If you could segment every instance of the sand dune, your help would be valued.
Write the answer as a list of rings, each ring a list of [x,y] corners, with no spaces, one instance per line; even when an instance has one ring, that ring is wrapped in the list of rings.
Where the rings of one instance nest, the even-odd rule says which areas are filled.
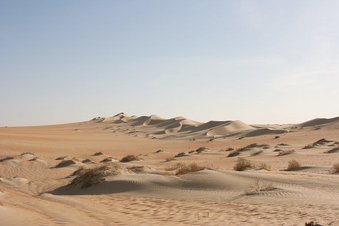
[[[32,127],[0,128],[0,225],[257,225],[303,225],[308,221],[317,221],[324,225],[338,225],[339,205],[339,176],[334,167],[338,162],[339,129],[335,120],[307,123],[304,127],[298,125],[248,125],[240,121],[213,121],[202,123],[180,117],[165,119],[155,115],[137,117],[120,113],[112,117],[104,118],[100,117],[84,122],[52,126]],[[238,162],[239,157],[249,162],[243,171],[235,171],[234,167]],[[134,155],[138,161],[120,162],[125,155]],[[288,169],[290,160],[296,160],[300,165],[296,168]]]

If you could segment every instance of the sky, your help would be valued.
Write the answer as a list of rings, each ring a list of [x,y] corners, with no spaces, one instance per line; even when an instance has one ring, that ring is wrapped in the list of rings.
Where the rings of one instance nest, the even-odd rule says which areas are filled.
[[[235,0],[231,1],[223,0],[103,0],[99,1],[81,0],[39,0],[0,0],[0,126],[37,125],[63,123],[88,120],[97,116],[109,116],[122,112],[132,115],[145,115],[156,114],[166,118],[181,116],[200,121],[219,120],[239,120],[249,123],[296,123],[322,117],[329,118],[339,116],[339,0],[320,1],[316,0]]]

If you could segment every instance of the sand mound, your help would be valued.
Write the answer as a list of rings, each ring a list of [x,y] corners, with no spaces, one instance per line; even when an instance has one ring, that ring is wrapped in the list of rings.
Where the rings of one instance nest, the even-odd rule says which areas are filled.
[[[309,127],[322,125],[336,122],[339,122],[339,117],[334,117],[336,118],[325,119],[327,118],[319,118],[315,119],[299,124],[301,127]]]
[[[246,134],[244,137],[251,137],[267,135],[271,135],[282,134],[288,132],[285,130],[273,129],[267,128],[263,128],[261,129],[257,129]]]
[[[255,128],[240,121],[229,121],[222,124],[221,125],[211,129],[207,133],[208,136],[226,136],[232,134],[241,132],[246,131],[252,130]]]

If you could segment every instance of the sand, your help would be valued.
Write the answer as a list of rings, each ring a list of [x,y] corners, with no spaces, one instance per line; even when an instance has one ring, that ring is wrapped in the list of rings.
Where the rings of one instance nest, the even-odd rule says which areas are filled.
[[[305,222],[315,221],[322,225],[339,225],[339,173],[334,173],[333,165],[339,162],[339,152],[326,153],[330,150],[339,146],[339,119],[316,119],[293,125],[249,125],[240,121],[212,121],[203,123],[181,117],[165,119],[155,115],[137,117],[120,113],[114,116],[106,118],[99,117],[85,122],[59,125],[28,127],[0,127],[0,225],[305,225]],[[250,162],[251,166],[243,171],[236,171],[232,169],[240,157]],[[290,160],[297,160],[301,165],[298,169],[286,170]],[[190,166],[196,162],[196,171],[180,173],[179,170]],[[135,155],[137,160],[123,162],[118,161],[127,155]],[[89,174],[90,184],[83,179],[86,171],[97,174]],[[228,157],[231,152],[236,152],[236,156]],[[103,167],[104,171],[95,170],[99,167]],[[178,157],[173,157],[179,153],[183,153]],[[315,144],[320,138],[324,140]],[[288,153],[281,156],[277,153]]]

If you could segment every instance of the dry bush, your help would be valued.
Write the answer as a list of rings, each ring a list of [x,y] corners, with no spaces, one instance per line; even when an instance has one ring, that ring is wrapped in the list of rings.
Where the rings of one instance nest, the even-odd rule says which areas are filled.
[[[158,149],[160,150],[155,151],[155,153],[159,153],[164,152],[162,149]]]
[[[239,171],[243,171],[250,168],[253,168],[253,166],[250,161],[247,160],[242,158],[238,158],[238,160],[236,164],[235,164],[233,168],[235,169],[233,170]]]
[[[194,162],[195,163],[191,163],[187,165],[188,164],[183,164],[177,169],[176,174],[177,175],[181,175],[186,174],[192,172],[200,171],[206,168],[202,166],[199,166],[198,164]]]
[[[92,155],[94,156],[99,156],[104,154],[101,152],[97,152]]]
[[[282,143],[278,144],[278,146],[289,146],[289,145],[285,143]]]
[[[280,136],[275,136],[274,139],[276,139],[280,138]]]
[[[92,163],[94,162],[90,159],[86,159],[81,162],[83,163]]]
[[[119,172],[116,167],[101,166],[99,167],[86,169],[82,168],[74,172],[73,174],[77,175],[72,181],[70,185],[74,186],[79,184],[81,188],[87,188],[93,185],[101,183],[105,181],[105,177],[119,174]]]
[[[235,149],[230,147],[225,150],[227,152],[233,151]]]
[[[291,154],[295,152],[296,151],[292,149],[290,150],[282,150],[278,152],[277,156],[282,156]]]
[[[310,144],[305,146],[301,149],[310,149],[314,147],[312,144]]]
[[[124,157],[119,161],[122,162],[127,162],[140,160],[139,159],[137,156],[133,155],[128,155]]]
[[[24,152],[20,154],[20,156],[27,155],[36,155],[34,153],[30,152]]]
[[[273,183],[267,183],[261,182],[258,180],[252,185],[251,185],[249,189],[245,191],[245,195],[253,195],[260,194],[262,192],[275,190],[276,188],[271,184]]]
[[[300,169],[301,165],[300,164],[297,160],[292,160],[290,161],[289,161],[287,169],[289,171],[296,170]]]
[[[265,163],[260,163],[254,167],[258,170],[265,170],[270,171],[271,170],[271,166]]]
[[[264,151],[261,150],[257,150],[259,151],[255,151],[250,154],[250,156],[255,156],[260,154]]]
[[[171,171],[176,170],[179,168],[184,166],[184,164],[182,163],[177,163],[177,164],[170,166],[164,169],[167,171]]]
[[[275,152],[279,152],[284,151],[282,149],[278,148],[272,151]]]
[[[113,158],[112,157],[108,157],[104,159],[99,162],[105,163],[103,162],[112,162],[113,160]]]
[[[333,165],[333,173],[339,173],[339,163],[337,163]]]

